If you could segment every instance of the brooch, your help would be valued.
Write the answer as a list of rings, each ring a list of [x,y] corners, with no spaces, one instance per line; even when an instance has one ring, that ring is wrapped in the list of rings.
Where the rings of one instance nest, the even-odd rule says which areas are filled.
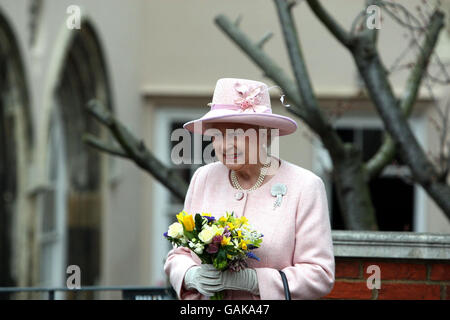
[[[275,199],[273,210],[275,210],[277,206],[278,207],[281,206],[282,197],[286,194],[287,190],[287,186],[286,185],[281,183],[276,183],[278,184],[273,185],[271,189],[271,192],[272,196],[276,197],[276,201]]]

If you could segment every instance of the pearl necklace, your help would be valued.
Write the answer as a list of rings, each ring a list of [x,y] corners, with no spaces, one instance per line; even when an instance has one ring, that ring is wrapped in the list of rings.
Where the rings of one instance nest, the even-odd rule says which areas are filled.
[[[267,173],[268,169],[271,165],[271,161],[267,162],[269,163],[264,164],[260,171],[260,174],[255,184],[249,189],[243,189],[239,183],[236,175],[235,171],[231,170],[231,180],[234,188],[238,189],[239,190],[252,191],[260,187]]]

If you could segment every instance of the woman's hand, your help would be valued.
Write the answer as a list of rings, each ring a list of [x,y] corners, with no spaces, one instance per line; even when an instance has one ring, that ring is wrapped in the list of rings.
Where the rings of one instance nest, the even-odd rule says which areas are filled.
[[[202,294],[206,296],[212,296],[217,292],[225,290],[241,290],[248,291],[255,295],[259,295],[259,290],[256,270],[249,268],[247,268],[237,272],[227,270],[222,272],[218,270],[211,264],[201,264],[203,265],[191,267],[186,273],[184,281],[186,289],[195,289]]]
[[[185,275],[184,281],[186,289],[190,290],[195,289],[200,293],[206,296],[213,296],[215,292],[219,292],[223,290],[222,279],[222,272],[218,270],[211,264],[202,264],[199,266],[194,266],[188,269]]]
[[[257,274],[255,270],[250,268],[246,268],[237,272],[227,270],[222,273],[222,290],[241,290],[248,291],[255,295],[259,295],[259,291]]]

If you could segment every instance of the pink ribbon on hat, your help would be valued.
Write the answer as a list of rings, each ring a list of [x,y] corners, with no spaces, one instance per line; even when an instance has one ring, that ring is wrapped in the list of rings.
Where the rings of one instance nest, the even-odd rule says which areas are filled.
[[[273,86],[266,89],[261,85],[256,86],[252,86],[241,84],[238,81],[234,86],[235,90],[239,93],[240,97],[234,100],[235,104],[219,104],[207,103],[211,106],[211,110],[223,109],[236,110],[242,113],[271,113],[271,109],[265,105],[261,105],[261,99],[260,94],[264,92],[264,90],[269,90],[272,88],[277,87],[281,89],[279,86]],[[282,94],[280,98],[282,105],[286,107],[290,107],[290,105],[284,104],[284,94]]]
[[[238,113],[271,113],[271,112],[270,108],[264,105],[253,105],[246,108],[242,108],[242,107],[238,105],[228,104],[210,104],[211,106],[211,110],[225,109],[230,110],[235,110],[240,112]]]

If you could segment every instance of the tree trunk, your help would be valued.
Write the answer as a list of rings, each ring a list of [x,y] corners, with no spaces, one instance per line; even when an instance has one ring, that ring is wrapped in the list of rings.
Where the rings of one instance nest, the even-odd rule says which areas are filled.
[[[402,159],[410,167],[414,180],[418,183],[426,190],[429,195],[443,211],[446,216],[450,218],[450,186],[440,181],[436,169],[427,157],[424,151],[416,139],[399,106],[384,72],[384,67],[373,43],[369,39],[362,37],[356,42],[352,52],[359,71],[368,89],[369,94],[383,121],[387,130],[391,136]]]
[[[338,196],[338,200],[342,215],[345,227],[350,230],[378,230],[375,212],[371,198],[369,186],[366,175],[366,171],[362,159],[362,155],[360,151],[351,145],[346,145],[346,151],[344,157],[333,159],[333,178]]]

